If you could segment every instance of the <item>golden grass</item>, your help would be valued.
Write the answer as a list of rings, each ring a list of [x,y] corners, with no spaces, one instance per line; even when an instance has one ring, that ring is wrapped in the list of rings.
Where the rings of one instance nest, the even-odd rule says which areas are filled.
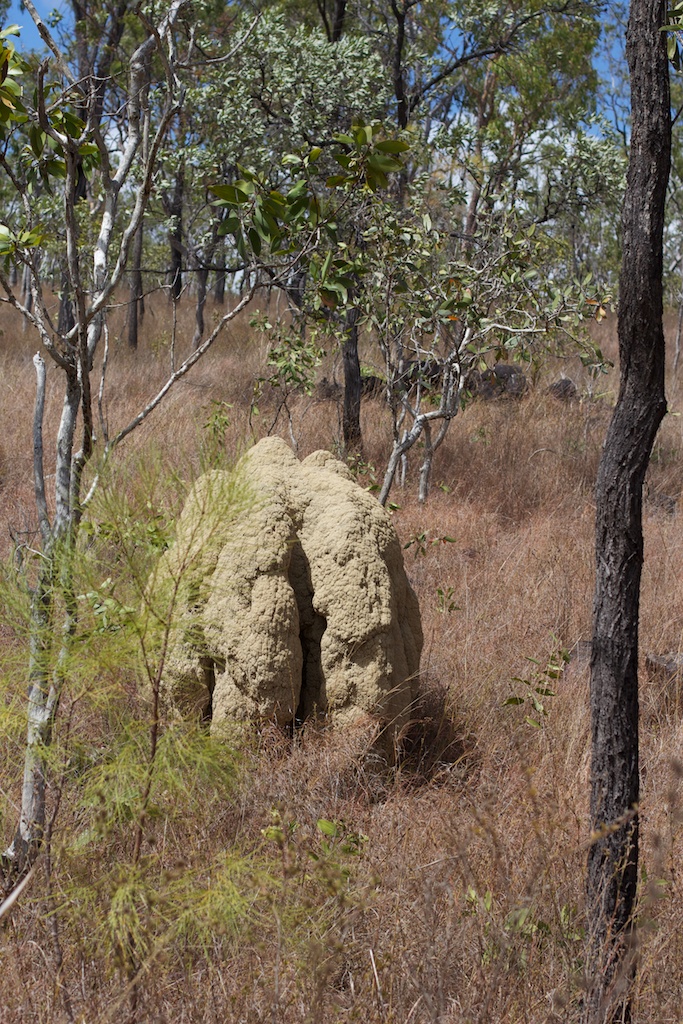
[[[458,416],[434,465],[432,494],[426,507],[415,500],[417,461],[410,467],[406,489],[392,491],[395,525],[404,544],[407,570],[420,599],[425,637],[422,677],[427,725],[414,724],[404,765],[390,773],[375,759],[370,723],[342,736],[309,724],[294,741],[267,727],[242,753],[236,789],[219,804],[198,792],[193,810],[177,821],[161,817],[150,825],[148,850],[167,880],[177,864],[202,876],[225,850],[236,849],[257,864],[242,882],[253,899],[252,915],[236,937],[220,934],[202,951],[186,943],[153,955],[137,979],[136,1019],[143,1021],[323,1022],[360,1020],[396,1024],[572,1021],[577,1019],[582,983],[583,875],[588,834],[588,671],[585,659],[574,657],[544,700],[546,715],[503,702],[535,685],[552,655],[590,639],[593,574],[593,483],[616,384],[615,371],[598,382],[599,396],[567,407],[547,396],[547,384],[563,370],[586,388],[577,363],[554,363],[524,400],[474,403]],[[71,837],[82,826],[67,805],[57,821],[51,900],[42,874],[0,934],[3,969],[0,1023],[123,1020],[132,1010],[125,978],[90,935],[99,926],[76,906],[77,859],[60,849],[59,829]],[[683,981],[683,860],[680,843],[683,703],[679,691],[642,675],[642,881],[635,1019],[645,1022],[679,1021]],[[231,404],[225,448],[232,458],[250,441],[248,406],[255,374],[263,372],[264,348],[242,319],[126,445],[128,452],[154,450],[183,476],[199,471],[213,401]],[[683,649],[683,550],[679,512],[670,515],[661,497],[683,493],[681,391],[673,379],[669,385],[671,414],[662,426],[648,479],[641,626],[642,650],[663,653]],[[32,341],[6,312],[0,322],[2,521],[2,554],[35,531],[31,476]],[[159,299],[151,305],[137,356],[113,332],[106,413],[110,431],[120,428],[162,382],[168,370],[170,311]],[[293,427],[301,455],[340,443],[336,403],[300,396],[292,401]],[[365,480],[381,473],[388,453],[389,419],[381,401],[364,404]],[[106,886],[129,847],[124,828],[116,833],[103,860],[88,861],[94,913],[107,906]],[[82,744],[106,744],[110,723],[105,710],[82,721],[67,699]],[[19,792],[20,741],[3,767],[0,785],[9,799],[6,828]],[[341,835],[359,840],[359,855],[346,854],[337,838],[326,851],[317,820],[338,821]],[[50,370],[45,446],[59,415],[58,372]],[[255,427],[263,432],[274,418],[276,395],[265,396]],[[614,327],[608,323],[599,342],[614,356]],[[191,310],[182,308],[180,337],[191,337]],[[283,833],[280,841],[262,834],[275,820]],[[107,665],[105,674],[114,687],[117,670]]]

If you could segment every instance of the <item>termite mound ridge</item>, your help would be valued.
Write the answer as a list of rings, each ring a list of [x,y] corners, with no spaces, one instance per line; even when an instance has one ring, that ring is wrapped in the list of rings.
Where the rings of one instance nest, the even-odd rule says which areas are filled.
[[[182,714],[201,716],[217,733],[239,722],[269,719],[288,726],[316,714],[327,716],[333,725],[342,725],[371,714],[394,735],[409,719],[417,697],[419,664],[423,641],[418,602],[405,574],[401,546],[388,513],[356,483],[347,468],[328,452],[317,451],[300,463],[283,440],[271,437],[258,443],[240,461],[232,474],[217,469],[202,476],[191,491],[177,525],[175,542],[160,561],[151,589],[174,611],[168,632],[162,692]]]

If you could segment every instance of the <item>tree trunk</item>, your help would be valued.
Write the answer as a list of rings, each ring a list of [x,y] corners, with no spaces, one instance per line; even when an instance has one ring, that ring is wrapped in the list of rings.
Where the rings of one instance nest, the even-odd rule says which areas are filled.
[[[192,344],[193,351],[198,348],[202,340],[205,328],[204,315],[210,266],[213,264],[218,243],[218,225],[214,224],[211,238],[199,263],[197,274],[197,296],[195,312],[195,329]]]
[[[141,221],[134,237],[132,252],[131,280],[129,298],[128,333],[128,344],[130,349],[137,350],[138,344],[138,332],[144,313],[143,281],[141,268],[144,236],[143,231],[144,222]]]
[[[331,30],[331,41],[335,43],[340,41],[344,33],[344,24],[347,0],[336,0]]]
[[[396,119],[400,129],[406,130],[409,120],[409,106],[405,89],[405,72],[403,64],[405,41],[405,33],[407,10],[404,5],[400,7],[396,0],[391,0],[391,6],[396,22],[396,38],[393,59],[393,66],[392,70],[394,93],[396,104]]]
[[[205,267],[201,267],[197,273],[197,296],[195,312],[195,329],[193,337],[192,346],[193,351],[198,348],[203,337],[205,328],[204,317],[204,313],[207,291],[207,285],[209,270]]]
[[[169,281],[172,300],[178,302],[182,292],[182,270],[183,258],[182,235],[182,220],[184,193],[184,163],[182,159],[176,173],[173,192],[165,204],[166,211],[171,221],[168,237],[170,246],[170,260]]]
[[[67,335],[74,326],[75,322],[72,296],[68,272],[64,268],[61,275],[57,329],[59,334],[63,337]]]
[[[82,392],[74,366],[67,375],[66,389],[58,437],[57,456],[57,497],[54,523],[50,525],[47,516],[42,463],[43,453],[42,428],[45,394],[45,374],[43,360],[38,356],[34,360],[38,377],[34,431],[34,477],[41,532],[44,544],[38,577],[32,596],[29,633],[30,643],[28,682],[28,721],[20,820],[12,843],[1,857],[5,877],[16,879],[30,868],[41,845],[45,825],[47,770],[47,755],[62,689],[64,664],[75,621],[71,566],[74,538],[71,527],[72,455],[74,438]],[[64,622],[59,655],[54,659],[52,620],[59,596],[64,600]]]
[[[347,314],[346,325],[346,335],[342,349],[342,353],[344,380],[344,392],[343,419],[342,423],[344,448],[346,453],[360,453],[362,449],[362,437],[360,417],[361,403],[361,376],[358,349],[358,309],[353,309]]]
[[[226,274],[224,269],[216,271],[214,287],[214,302],[218,305],[224,305],[225,299],[225,294]]]
[[[633,912],[637,886],[639,771],[638,728],[638,632],[640,583],[643,554],[642,521],[642,487],[655,436],[666,409],[664,393],[664,339],[662,321],[662,242],[665,198],[670,158],[670,109],[666,35],[660,31],[667,13],[663,0],[632,0],[627,39],[627,54],[631,78],[632,118],[631,150],[623,215],[623,250],[618,327],[621,375],[619,397],[607,435],[599,470],[596,495],[596,580],[591,667],[592,761],[591,772],[591,827],[594,839],[589,851],[587,882],[588,944],[587,972],[589,983],[583,1015],[588,1024],[630,1020],[630,985],[635,965]]]

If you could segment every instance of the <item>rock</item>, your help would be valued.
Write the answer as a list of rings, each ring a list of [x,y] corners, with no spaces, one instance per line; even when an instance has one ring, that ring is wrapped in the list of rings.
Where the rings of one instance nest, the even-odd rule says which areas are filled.
[[[579,394],[575,384],[571,379],[563,377],[559,380],[552,383],[548,388],[548,393],[557,400],[568,404],[579,399]]]
[[[680,685],[683,675],[683,654],[677,653],[671,653],[664,655],[655,655],[648,652],[645,657],[645,663],[647,671],[651,678],[656,678],[667,685],[675,682]]]
[[[645,500],[647,507],[656,512],[661,512],[667,515],[675,515],[677,508],[677,503],[678,499],[674,496],[656,490],[652,488],[648,488],[645,496]]]
[[[493,368],[482,370],[473,370],[468,373],[465,384],[467,389],[473,397],[489,400],[505,396],[518,398],[524,395],[527,389],[527,380],[525,375],[518,367],[505,363],[496,363]]]
[[[196,482],[177,524],[176,541],[160,561],[153,589],[166,595],[177,588],[177,606],[164,673],[164,689],[179,711],[211,719],[213,732],[236,721],[271,719],[285,725],[321,712],[340,725],[369,714],[398,730],[408,721],[416,696],[422,637],[418,602],[405,574],[401,547],[389,516],[371,495],[358,486],[346,467],[327,452],[319,450],[300,463],[283,440],[272,437],[261,441],[242,458],[234,474],[214,470]]]
[[[321,400],[339,399],[342,395],[342,387],[334,380],[330,381],[325,375],[316,385],[315,392],[316,397]]]
[[[443,375],[443,367],[437,359],[427,357],[419,360],[403,360],[399,365],[394,386],[398,391],[409,391],[419,383],[423,388],[432,389],[441,387]]]
[[[385,398],[387,389],[386,381],[376,375],[363,373],[361,376],[361,393],[363,397],[374,398]]]
[[[674,713],[679,717],[683,698],[683,654],[676,652],[659,655],[648,652],[645,656],[645,666],[649,685],[643,688],[641,699],[641,714],[659,721],[662,715],[667,716]]]

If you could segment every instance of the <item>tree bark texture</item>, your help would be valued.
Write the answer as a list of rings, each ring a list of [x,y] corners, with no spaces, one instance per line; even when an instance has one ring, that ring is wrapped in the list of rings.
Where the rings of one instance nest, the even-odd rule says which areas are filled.
[[[343,418],[342,422],[344,446],[346,453],[360,453],[362,449],[362,437],[360,417],[361,407],[361,374],[358,347],[358,309],[353,309],[347,314],[346,334],[342,349],[344,385]]]
[[[144,236],[144,222],[141,222],[137,229],[133,240],[131,273],[129,299],[128,344],[130,349],[137,350],[139,337],[139,329],[144,313],[144,297],[142,271],[141,272]]]
[[[634,906],[637,888],[639,771],[638,728],[638,634],[640,585],[643,556],[642,517],[642,487],[656,433],[665,413],[662,277],[662,241],[671,138],[669,84],[665,32],[666,4],[660,0],[632,0],[627,37],[627,55],[631,79],[632,121],[631,150],[622,219],[623,245],[618,324],[620,363],[620,392],[603,450],[596,489],[596,576],[591,667],[591,723],[592,733],[591,812],[592,843],[588,855],[587,892],[588,935],[587,990],[584,1018],[590,1024],[630,1020],[630,984],[635,965]]]
[[[225,296],[226,274],[224,270],[218,270],[216,273],[214,285],[214,302],[218,305],[224,305],[225,301]]]

